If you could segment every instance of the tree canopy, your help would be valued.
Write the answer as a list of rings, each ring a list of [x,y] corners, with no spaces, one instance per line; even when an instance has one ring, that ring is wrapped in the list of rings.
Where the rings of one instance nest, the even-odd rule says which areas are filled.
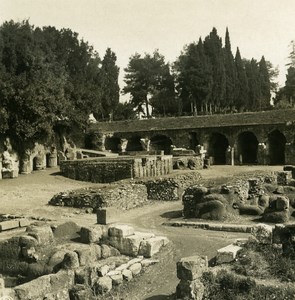
[[[68,126],[77,126],[83,129],[91,112],[102,118],[116,108],[119,100],[118,74],[119,70],[116,64],[116,55],[108,48],[102,61],[96,51],[87,42],[78,39],[78,34],[68,29],[59,30],[53,27],[34,28],[28,21],[18,22],[4,22],[0,28],[0,130],[2,134],[11,137],[16,143],[29,145],[36,141],[48,141],[53,137],[56,126],[62,122]]]

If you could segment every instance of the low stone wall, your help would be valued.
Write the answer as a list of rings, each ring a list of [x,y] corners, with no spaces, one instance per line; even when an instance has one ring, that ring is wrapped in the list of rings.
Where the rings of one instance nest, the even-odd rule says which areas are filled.
[[[130,209],[142,205],[148,201],[147,189],[145,185],[141,184],[123,183],[125,184],[115,184],[107,186],[100,188],[94,188],[96,187],[75,190],[67,192],[62,192],[54,196],[49,202],[50,205],[61,206],[65,206],[81,208],[92,208],[95,212],[98,208],[105,207],[116,207],[122,209]]]
[[[168,174],[172,172],[172,156],[167,155],[159,156],[148,156],[137,156],[133,157],[127,156],[121,156],[118,158],[103,158],[85,159],[70,161],[62,161],[60,164],[60,168],[63,175],[69,178],[77,180],[94,182],[99,183],[108,183],[129,178],[139,178],[159,176]]]

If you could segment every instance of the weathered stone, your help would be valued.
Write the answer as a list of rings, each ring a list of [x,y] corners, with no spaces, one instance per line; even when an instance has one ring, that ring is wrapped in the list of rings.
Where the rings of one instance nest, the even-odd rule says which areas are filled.
[[[288,185],[290,181],[292,178],[292,171],[281,171],[283,172],[278,172],[277,175],[277,181],[278,185]]]
[[[133,276],[132,273],[133,272],[128,269],[126,269],[122,271],[122,275],[124,280],[128,281],[132,280]]]
[[[0,222],[0,232],[3,231],[12,229],[20,227],[19,226],[19,221],[17,220],[10,220],[6,221]]]
[[[119,271],[121,272],[129,267],[127,263],[126,263],[124,264],[123,264],[119,266],[114,270]]]
[[[186,257],[181,259],[177,262],[176,267],[177,265],[177,277],[182,280],[189,280],[191,281],[201,277],[203,272],[208,268],[208,260],[206,256],[189,256],[191,257]]]
[[[104,266],[99,266],[101,267],[97,268],[97,274],[101,277],[105,276],[109,271],[110,269],[111,268],[107,265],[102,265]]]
[[[141,262],[142,267],[147,267],[154,264],[159,263],[159,260],[157,259],[143,259]]]
[[[161,237],[157,236],[159,237],[154,237],[147,240],[145,240],[141,241],[141,242],[138,254],[148,258],[152,257],[152,256],[160,251],[161,247],[167,244],[168,240],[166,237]]]
[[[132,264],[129,268],[129,269],[132,273],[133,277],[134,276],[138,275],[141,271],[142,267],[141,263],[134,263],[136,264]]]
[[[118,213],[119,215],[119,210],[115,208],[109,207],[107,208],[98,208],[96,211],[97,219],[97,223],[105,225],[115,223],[117,218]]]
[[[96,225],[98,226],[82,227],[81,228],[80,234],[81,242],[86,243],[96,243],[100,241],[100,240],[103,236],[103,231],[101,227],[102,226]]]
[[[129,236],[134,235],[134,228],[128,225],[116,225],[109,227],[109,236],[111,237],[115,237],[124,238]]]
[[[42,226],[31,226],[27,227],[27,231],[28,235],[34,237],[39,243],[40,244],[49,244],[53,242],[54,238],[52,230],[50,226],[49,225],[46,225]]]
[[[79,237],[79,233],[81,229],[82,228],[75,223],[75,222],[70,221],[68,222],[67,222],[57,226],[55,229],[53,233],[55,238],[59,238],[66,239],[64,238],[70,239],[74,239]]]
[[[238,246],[232,244],[217,250],[216,263],[217,264],[227,263],[231,262],[235,259],[237,254],[242,248]]]
[[[73,251],[70,251],[65,254],[64,259],[62,263],[62,267],[65,269],[71,269],[78,268],[79,266],[79,258],[77,253]]]
[[[110,277],[106,276],[96,279],[98,280],[94,283],[94,289],[96,293],[100,294],[104,294],[108,292],[112,289],[112,279]]]
[[[38,245],[38,241],[34,237],[27,235],[22,235],[24,236],[20,236],[19,241],[19,245],[22,247],[34,247]]]
[[[120,273],[115,275],[110,275],[110,277],[112,280],[112,285],[115,286],[119,285],[123,283],[123,275]]]
[[[50,258],[47,264],[47,265],[52,267],[53,268],[57,267],[58,266],[63,262],[65,254],[69,251],[65,250],[59,250],[54,253],[53,254]]]
[[[92,292],[91,288],[86,286],[82,284],[76,284],[74,287],[69,290],[69,295],[71,300],[95,300],[95,297]]]
[[[198,280],[191,281],[181,280],[177,286],[176,291],[176,295],[177,299],[187,299],[202,300],[203,298],[204,291],[205,289],[203,284],[197,279]]]
[[[127,262],[128,267],[132,265],[133,264],[138,263],[142,263],[140,262],[144,259],[143,256],[139,256],[137,257],[132,259]]]
[[[276,224],[272,232],[272,242],[278,244],[282,243],[285,237],[288,238],[287,230],[285,225],[281,224]]]
[[[19,220],[19,227],[26,227],[30,225],[31,223],[28,219],[24,218],[23,218]]]
[[[272,226],[266,224],[260,223],[262,224],[257,224],[256,226],[252,227],[251,234],[256,238],[259,243],[266,244],[271,244],[272,242],[272,233],[273,229]]]

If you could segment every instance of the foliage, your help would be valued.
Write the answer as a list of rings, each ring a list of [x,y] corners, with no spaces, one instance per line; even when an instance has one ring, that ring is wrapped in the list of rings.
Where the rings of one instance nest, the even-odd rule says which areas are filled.
[[[88,43],[78,39],[78,34],[68,29],[58,30],[54,27],[35,28],[26,21],[18,23],[11,21],[3,23],[0,30],[0,130],[3,135],[8,135],[17,145],[23,145],[19,148],[30,147],[34,142],[39,141],[43,143],[50,142],[58,125],[62,123],[69,128],[73,126],[83,129],[90,113],[102,111],[106,114],[115,107],[119,97],[118,78],[118,69],[115,64],[116,58],[115,54],[108,48],[102,64],[98,55]]]
[[[126,94],[130,93],[131,98],[131,102],[138,112],[143,112],[143,104],[145,107],[147,117],[151,116],[149,104],[150,105],[151,100],[160,112],[162,108],[162,105],[156,105],[157,101],[160,97],[164,107],[163,111],[166,111],[166,105],[174,95],[174,84],[170,85],[173,80],[170,74],[169,66],[165,62],[163,57],[157,50],[151,55],[146,53],[144,57],[137,53],[130,57],[128,65],[125,69],[125,81],[126,85],[123,89],[123,93]]]

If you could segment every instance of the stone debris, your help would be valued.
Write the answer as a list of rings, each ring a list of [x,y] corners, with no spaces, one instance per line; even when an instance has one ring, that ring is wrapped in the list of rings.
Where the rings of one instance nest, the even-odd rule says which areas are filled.
[[[216,260],[216,264],[220,264],[232,262],[236,257],[238,252],[243,249],[239,246],[237,246],[232,244],[218,250],[217,251]]]
[[[52,230],[50,226],[48,225],[44,225],[42,226],[31,226],[27,227],[27,231],[26,229],[28,235],[34,237],[39,243],[40,244],[49,244],[53,242],[54,238]]]

